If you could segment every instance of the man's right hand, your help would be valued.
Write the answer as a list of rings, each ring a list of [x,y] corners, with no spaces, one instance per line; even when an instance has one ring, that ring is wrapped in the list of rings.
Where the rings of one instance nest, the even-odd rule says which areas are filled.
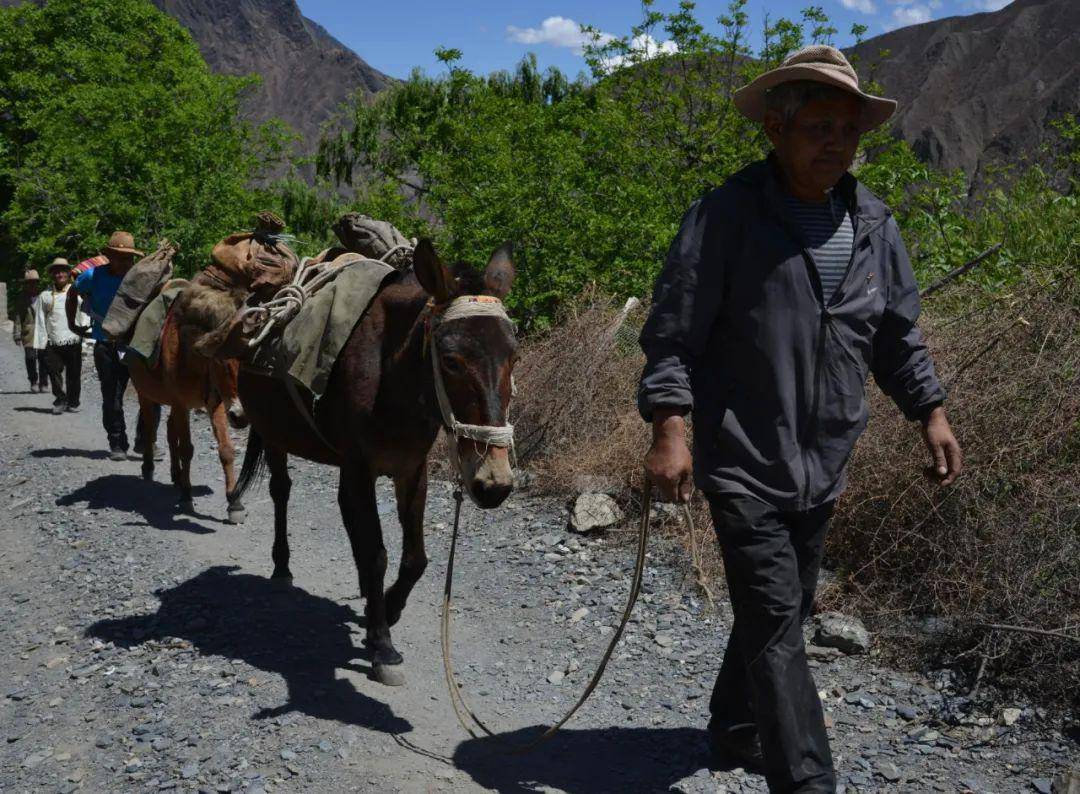
[[[685,438],[685,421],[682,415],[672,411],[657,410],[653,418],[653,442],[645,458],[646,473],[657,488],[662,501],[673,502],[685,502],[689,500],[692,489],[692,459]]]

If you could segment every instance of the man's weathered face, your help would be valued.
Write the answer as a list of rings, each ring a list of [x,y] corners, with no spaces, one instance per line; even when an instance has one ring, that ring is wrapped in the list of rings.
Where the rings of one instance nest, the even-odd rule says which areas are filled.
[[[57,268],[52,273],[53,282],[57,288],[61,289],[67,285],[70,281],[70,275],[69,270]]]
[[[823,193],[833,187],[850,167],[859,144],[861,108],[859,100],[853,96],[841,96],[834,98],[814,100],[803,106],[788,123],[777,111],[766,112],[765,130],[789,179],[797,185]]]
[[[135,259],[133,254],[113,251],[109,251],[105,254],[109,261],[110,266],[122,273],[127,271],[133,266]]]

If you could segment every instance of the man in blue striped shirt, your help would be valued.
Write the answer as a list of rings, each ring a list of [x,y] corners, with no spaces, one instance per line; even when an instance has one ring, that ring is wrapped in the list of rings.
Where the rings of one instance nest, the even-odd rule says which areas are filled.
[[[870,374],[910,420],[919,422],[931,461],[928,476],[941,485],[951,484],[962,468],[960,449],[943,411],[944,394],[918,326],[919,292],[896,223],[887,207],[848,172],[862,134],[888,120],[896,102],[861,93],[855,72],[838,49],[814,45],[798,52],[736,93],[734,103],[745,116],[762,124],[774,150],[768,159],[748,166],[690,207],[670,248],[640,340],[647,359],[637,395],[641,414],[654,428],[645,468],[665,499],[686,499],[692,479],[708,497],[724,561],[735,621],[710,703],[709,733],[715,749],[733,763],[760,766],[773,792],[832,792],[837,787],[820,701],[807,662],[800,624],[811,610],[829,517],[845,483],[846,463],[868,417],[864,387]],[[693,460],[686,445],[684,416],[693,411]]]

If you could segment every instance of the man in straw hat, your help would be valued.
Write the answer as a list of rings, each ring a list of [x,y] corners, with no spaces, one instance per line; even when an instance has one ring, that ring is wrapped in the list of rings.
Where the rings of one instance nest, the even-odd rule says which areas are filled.
[[[75,287],[91,319],[90,333],[94,340],[94,360],[102,394],[102,423],[107,435],[111,460],[122,460],[126,458],[129,445],[123,408],[123,399],[129,377],[128,370],[121,357],[122,347],[109,340],[100,327],[124,276],[134,264],[136,256],[143,256],[143,252],[135,249],[133,236],[129,232],[115,231],[101,252],[108,262],[86,270],[77,277]],[[67,307],[67,320],[72,331],[81,335],[86,335],[86,329],[76,325],[77,305],[69,301]],[[137,422],[135,446],[138,451],[142,445],[142,422]]]
[[[42,293],[39,299],[47,336],[46,359],[54,399],[53,413],[74,412],[79,409],[81,389],[82,338],[70,330],[67,321],[67,303],[71,295],[71,266],[66,259],[57,256],[47,269],[52,281],[52,287]]]
[[[813,601],[826,529],[835,501],[845,486],[845,464],[868,419],[864,385],[869,374],[921,430],[932,462],[926,473],[940,485],[950,485],[961,471],[961,452],[941,406],[945,397],[918,326],[919,292],[898,228],[888,209],[848,172],[862,134],[886,122],[896,103],[861,92],[856,74],[841,52],[829,46],[804,48],[735,93],[734,104],[745,116],[762,125],[773,150],[766,160],[748,166],[689,208],[655,287],[653,307],[640,339],[648,360],[639,385],[639,411],[653,425],[653,442],[645,460],[647,471],[666,499],[688,499],[692,480],[708,498],[724,560],[735,621],[710,704],[710,737],[715,750],[734,763],[759,767],[773,791],[834,791],[835,777],[819,698],[808,667],[801,628]],[[693,461],[684,438],[684,416],[694,411]]]
[[[45,360],[46,339],[39,323],[39,297],[41,290],[40,274],[34,269],[27,269],[24,273],[21,291],[15,304],[13,314],[13,339],[16,345],[23,347],[26,368],[31,392],[37,391],[44,392],[47,384],[47,368]]]

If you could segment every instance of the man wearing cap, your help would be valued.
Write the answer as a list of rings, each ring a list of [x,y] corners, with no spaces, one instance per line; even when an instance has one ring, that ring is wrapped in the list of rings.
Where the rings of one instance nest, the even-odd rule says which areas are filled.
[[[53,284],[51,289],[45,290],[39,298],[40,310],[45,323],[47,342],[45,354],[54,400],[53,413],[74,412],[79,408],[81,388],[82,343],[80,336],[70,330],[67,320],[67,304],[71,290],[71,267],[66,259],[58,257],[47,267]]]
[[[23,347],[26,369],[30,384],[30,391],[44,392],[47,384],[47,369],[45,357],[46,338],[39,321],[39,297],[41,290],[40,276],[35,269],[28,269],[24,274],[21,293],[14,307],[13,320],[13,339],[15,344]]]
[[[83,305],[91,319],[90,333],[94,340],[94,361],[102,392],[102,422],[107,435],[111,460],[125,460],[129,445],[123,408],[123,398],[129,379],[128,370],[121,357],[122,347],[109,340],[100,327],[124,276],[134,264],[136,256],[144,253],[135,249],[133,236],[129,232],[117,231],[112,234],[108,243],[101,252],[107,261],[80,274],[75,282],[76,292],[83,298]],[[66,308],[69,328],[82,337],[87,330],[76,325],[77,306],[75,301],[69,301]],[[142,448],[142,422],[137,422],[135,450]]]
[[[919,423],[932,463],[926,474],[941,485],[950,485],[961,471],[961,453],[942,406],[945,396],[918,326],[918,288],[896,222],[887,207],[848,172],[862,134],[887,121],[896,103],[860,92],[857,75],[840,51],[817,45],[800,50],[735,94],[735,107],[762,127],[773,148],[767,159],[748,166],[691,206],[667,255],[640,341],[648,359],[639,386],[639,409],[654,431],[645,467],[664,498],[687,499],[693,481],[708,498],[725,565],[734,622],[710,704],[709,736],[715,750],[734,763],[760,767],[772,792],[834,791],[835,776],[819,697],[806,660],[801,624],[811,611],[828,520],[845,485],[845,466],[868,417],[864,387],[870,374],[910,420]],[[686,445],[684,417],[693,411],[693,460]]]

